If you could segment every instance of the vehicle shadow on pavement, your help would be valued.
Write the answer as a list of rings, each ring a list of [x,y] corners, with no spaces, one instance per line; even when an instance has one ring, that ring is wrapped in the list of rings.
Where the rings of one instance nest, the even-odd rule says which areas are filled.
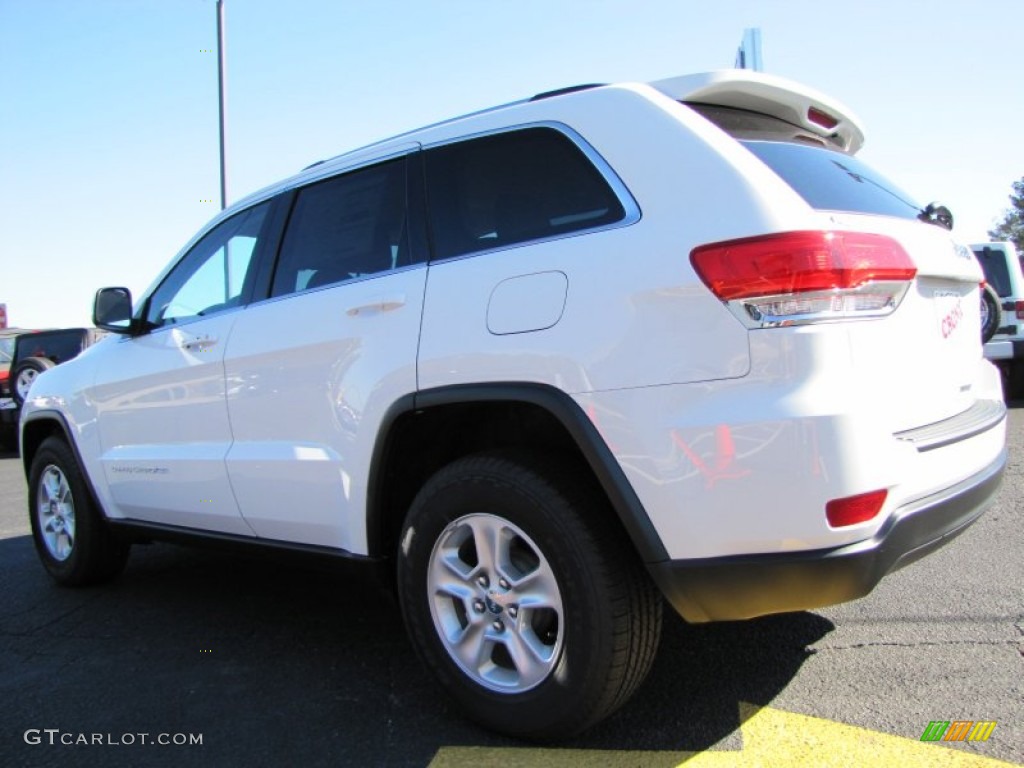
[[[0,578],[6,587],[0,599],[0,696],[19,705],[0,709],[0,751],[7,765],[80,765],[301,764],[426,765],[442,746],[523,746],[518,742],[486,732],[464,719],[439,690],[406,641],[397,603],[371,579],[309,570],[234,555],[183,549],[168,545],[136,546],[124,577],[106,586],[75,590],[53,586],[38,563],[29,536],[0,540]],[[736,623],[690,627],[669,612],[660,653],[648,680],[629,704],[593,731],[557,746],[588,749],[696,751],[726,739],[724,748],[739,748],[739,701],[767,704],[787,685],[810,654],[808,647],[834,628],[830,622],[814,614],[801,613]],[[26,744],[22,735],[31,728],[56,728],[73,734],[202,733],[202,746],[68,747]]]

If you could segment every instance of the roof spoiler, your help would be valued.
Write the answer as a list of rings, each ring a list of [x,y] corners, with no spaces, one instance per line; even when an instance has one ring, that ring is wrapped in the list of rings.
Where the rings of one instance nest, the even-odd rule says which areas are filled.
[[[701,103],[748,110],[772,116],[798,126],[815,135],[831,140],[852,156],[864,145],[864,133],[859,119],[841,103],[799,83],[775,76],[749,70],[734,69],[709,72],[654,81],[648,84],[676,101]]]

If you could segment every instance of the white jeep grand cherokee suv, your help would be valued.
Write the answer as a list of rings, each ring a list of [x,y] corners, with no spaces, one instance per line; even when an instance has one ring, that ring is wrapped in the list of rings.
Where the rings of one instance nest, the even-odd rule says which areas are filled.
[[[381,565],[392,575],[412,643],[443,686],[479,723],[535,740],[565,737],[590,726],[625,702],[645,677],[657,649],[663,597],[688,621],[707,622],[814,608],[866,595],[885,575],[942,545],[977,519],[998,488],[1005,461],[1005,416],[998,373],[982,356],[978,310],[981,272],[971,253],[891,183],[855,158],[864,134],[845,107],[798,84],[750,72],[728,71],[640,84],[574,87],[424,128],[315,165],[230,207],[194,238],[134,306],[126,288],[98,292],[94,322],[117,334],[37,378],[20,423],[34,541],[46,570],[62,584],[86,584],[115,576],[135,539],[215,540],[225,545],[286,549]]]

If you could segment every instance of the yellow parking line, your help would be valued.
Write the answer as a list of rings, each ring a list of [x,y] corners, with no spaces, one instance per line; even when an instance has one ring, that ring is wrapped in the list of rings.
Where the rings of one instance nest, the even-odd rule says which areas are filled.
[[[899,766],[903,768],[1005,768],[1014,764],[905,737],[895,736],[814,717],[748,704],[739,704],[743,747],[738,751],[717,751],[687,752],[628,750],[587,750],[517,747],[442,747],[430,764],[430,768],[510,768],[543,766],[547,768],[674,768],[679,765],[688,768],[750,768],[754,766],[805,766],[819,768],[845,768],[849,766]]]

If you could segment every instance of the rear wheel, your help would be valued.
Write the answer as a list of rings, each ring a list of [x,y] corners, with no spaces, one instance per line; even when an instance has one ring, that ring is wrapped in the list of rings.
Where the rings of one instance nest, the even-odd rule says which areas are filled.
[[[110,531],[105,521],[93,502],[74,454],[62,439],[51,437],[44,441],[32,461],[29,476],[29,513],[34,544],[44,566],[55,580],[63,585],[76,586],[101,582],[113,578],[123,570],[129,551],[129,545],[117,539]]]
[[[13,399],[21,406],[27,398],[30,388],[39,374],[51,368],[55,365],[50,359],[41,357],[30,357],[25,359],[14,368],[12,375],[14,382],[12,388]]]
[[[565,470],[555,473],[528,460],[494,456],[475,456],[456,461],[430,479],[414,500],[403,529],[398,560],[398,585],[404,618],[417,653],[468,715],[489,728],[524,738],[543,739],[572,736],[597,722],[625,703],[645,677],[656,653],[661,624],[661,599],[619,529],[604,499]]]
[[[996,333],[1002,322],[1002,314],[999,296],[990,285],[984,284],[980,292],[981,304],[981,325],[982,343],[987,343]]]

